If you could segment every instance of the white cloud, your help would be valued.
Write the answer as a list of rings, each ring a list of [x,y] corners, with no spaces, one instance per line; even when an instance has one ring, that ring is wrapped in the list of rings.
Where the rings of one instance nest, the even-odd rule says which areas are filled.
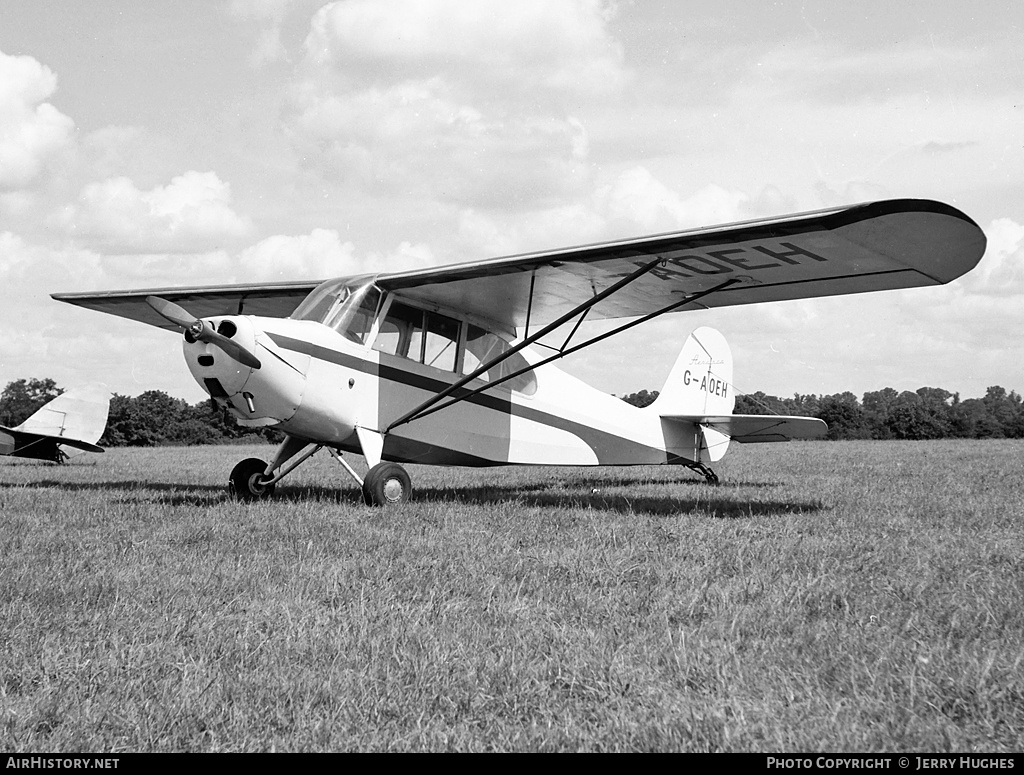
[[[986,253],[975,269],[965,277],[962,286],[965,292],[998,298],[1002,304],[1009,297],[1015,297],[1024,303],[1024,226],[1008,218],[1001,218],[992,222],[986,231],[987,240]]]
[[[293,92],[288,124],[289,136],[309,165],[328,175],[392,194],[415,195],[463,203],[522,207],[540,202],[553,203],[579,193],[588,179],[589,142],[584,125],[568,106],[619,92],[626,80],[621,47],[607,31],[608,10],[595,0],[549,3],[536,0],[513,4],[491,0],[473,2],[407,0],[385,3],[352,0],[325,6],[315,15],[307,41],[302,79]]]
[[[249,57],[250,64],[258,68],[273,62],[288,60],[288,55],[281,37],[282,24],[294,0],[231,0],[228,10],[234,17],[248,21],[256,26],[255,42]]]
[[[239,262],[247,280],[258,281],[320,279],[341,275],[360,273],[362,269],[353,252],[353,245],[349,242],[342,242],[336,230],[315,229],[308,235],[291,236],[277,235],[265,239],[241,252]]]
[[[110,252],[190,252],[227,240],[242,237],[251,230],[250,220],[232,211],[230,187],[213,173],[189,171],[172,179],[168,185],[142,191],[127,177],[119,177],[89,184],[83,188],[76,203],[65,208],[58,221],[77,237]]]
[[[614,182],[598,189],[596,196],[597,209],[610,221],[631,224],[645,232],[677,230],[729,222],[737,219],[748,196],[740,192],[730,191],[716,185],[710,185],[685,198],[659,181],[645,167],[636,167],[621,173]]]
[[[29,185],[38,177],[48,161],[73,140],[74,122],[45,101],[56,90],[56,75],[30,56],[9,56],[0,51],[0,189],[15,190]]]
[[[471,4],[456,0],[394,0],[385,4],[371,0],[352,0],[328,4],[315,15],[305,46],[311,61],[348,73],[362,69],[362,74],[381,78],[378,68],[383,65],[390,71],[383,76],[400,79],[426,69],[468,81],[520,91],[539,89],[605,92],[623,85],[622,48],[607,31],[611,8],[598,0],[569,0],[553,3],[543,0],[523,0],[512,5],[502,0],[476,0]]]
[[[663,183],[644,167],[638,166],[621,172],[608,182],[597,187],[589,197],[581,197],[572,204],[526,212],[487,213],[474,209],[463,209],[460,214],[459,236],[476,257],[506,255],[527,251],[550,249],[604,240],[626,238],[732,222],[747,217],[752,200],[745,193],[710,184],[686,197]]]
[[[429,246],[404,242],[390,252],[356,255],[352,242],[342,242],[337,231],[324,229],[314,229],[310,234],[293,236],[277,235],[267,238],[241,252],[238,264],[240,273],[244,275],[239,281],[282,281],[308,279],[321,280],[340,276],[390,272],[431,266],[437,262]]]

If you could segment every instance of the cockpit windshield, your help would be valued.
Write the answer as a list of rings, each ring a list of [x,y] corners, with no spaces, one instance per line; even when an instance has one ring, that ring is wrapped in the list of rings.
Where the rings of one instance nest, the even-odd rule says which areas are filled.
[[[364,344],[373,324],[381,298],[381,291],[370,282],[352,284],[351,281],[338,280],[323,283],[311,293],[296,309],[291,317],[295,319],[316,321],[334,329],[352,341]]]
[[[489,364],[476,378],[482,381],[500,383],[509,389],[528,395],[535,393],[537,386],[535,374],[522,354],[517,352],[493,364],[512,347],[505,339],[474,324],[431,310],[424,310],[393,298],[380,324],[371,347],[383,355],[401,358],[444,372],[468,375]],[[326,325],[356,343],[367,345],[377,317],[382,313],[383,292],[370,280],[329,280],[319,286],[293,311],[292,319],[314,321]]]

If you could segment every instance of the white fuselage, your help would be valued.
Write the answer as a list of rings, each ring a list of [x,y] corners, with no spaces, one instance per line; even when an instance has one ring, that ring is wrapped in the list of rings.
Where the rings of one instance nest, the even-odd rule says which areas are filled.
[[[356,427],[385,433],[391,423],[454,383],[460,375],[375,350],[365,344],[355,343],[321,323],[301,320],[231,316],[241,338],[251,336],[262,368],[255,370],[232,359],[215,346],[198,342],[184,344],[186,362],[197,381],[244,425],[276,427],[292,437],[357,452]],[[384,440],[383,457],[394,461],[465,465],[540,464],[571,465],[620,465],[668,462],[663,424],[657,413],[639,409],[594,388],[549,364],[537,369],[532,395],[499,385],[390,430]],[[456,396],[487,384],[481,380],[472,380]],[[521,352],[530,364],[539,360],[528,348]],[[210,318],[215,327],[226,318]]]

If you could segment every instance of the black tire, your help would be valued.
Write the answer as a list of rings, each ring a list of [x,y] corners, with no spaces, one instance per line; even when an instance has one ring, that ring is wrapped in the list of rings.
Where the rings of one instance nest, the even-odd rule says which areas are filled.
[[[261,485],[260,481],[266,468],[266,462],[257,458],[249,458],[238,463],[231,472],[229,480],[229,490],[236,499],[242,501],[253,501],[268,498],[274,494],[275,485]]]
[[[391,506],[400,504],[408,501],[412,492],[411,479],[403,467],[395,463],[387,462],[381,462],[370,469],[365,477],[362,491],[365,504],[372,506]]]

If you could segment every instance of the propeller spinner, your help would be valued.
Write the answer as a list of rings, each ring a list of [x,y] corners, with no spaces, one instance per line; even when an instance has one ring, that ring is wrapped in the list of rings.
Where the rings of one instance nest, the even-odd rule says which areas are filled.
[[[255,355],[236,341],[217,332],[210,323],[194,316],[177,304],[155,296],[146,296],[146,303],[167,320],[182,328],[196,340],[215,345],[236,361],[255,369],[260,369],[262,364]]]

